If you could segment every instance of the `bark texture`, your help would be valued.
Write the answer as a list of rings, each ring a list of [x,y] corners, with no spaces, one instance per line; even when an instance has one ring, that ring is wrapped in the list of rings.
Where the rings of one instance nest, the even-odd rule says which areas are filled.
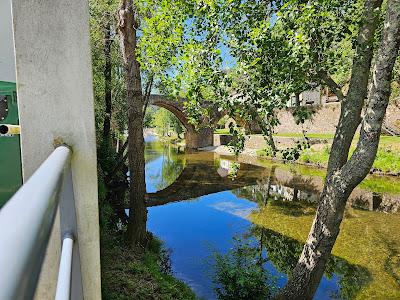
[[[136,56],[137,38],[136,32],[138,25],[135,15],[135,8],[132,0],[122,0],[118,11],[120,46],[122,53],[124,64],[127,104],[128,102],[128,155],[130,175],[130,194],[129,198],[130,202],[129,206],[130,210],[128,228],[128,240],[132,246],[144,246],[146,241],[146,232],[147,210],[145,200],[146,189],[145,182],[144,138],[143,135],[143,102],[140,71],[139,63]]]
[[[105,93],[104,97],[105,105],[105,116],[103,124],[103,139],[107,146],[109,146],[111,138],[111,127],[112,105],[112,70],[111,47],[112,42],[111,35],[111,23],[112,22],[108,21],[105,27],[104,32],[104,54],[105,60],[104,73]]]
[[[360,137],[357,147],[351,158],[347,160],[348,149],[361,119],[361,111],[367,92],[367,85],[369,78],[371,62],[373,33],[376,26],[372,20],[371,8],[381,6],[381,1],[367,1],[365,8],[365,22],[360,31],[358,55],[354,62],[350,91],[343,103],[342,113],[335,138],[335,147],[344,147],[331,152],[330,167],[312,227],[300,258],[286,286],[276,298],[281,299],[312,299],[324,272],[325,266],[338,235],[348,197],[352,191],[365,177],[369,172],[375,158],[379,142],[382,125],[390,95],[390,85],[394,63],[398,54],[400,42],[400,0],[388,0],[387,10],[381,42],[377,53],[375,66],[372,72],[371,87],[365,115],[362,121]],[[361,47],[364,41],[368,46],[367,48]]]
[[[361,121],[361,113],[368,90],[368,83],[370,75],[371,63],[373,55],[373,49],[374,37],[379,18],[380,8],[382,4],[382,0],[366,0],[364,8],[363,21],[358,37],[356,47],[356,54],[353,62],[352,75],[350,82],[349,90],[346,97],[342,99],[342,104],[341,113],[331,150],[331,154],[328,164],[328,176],[343,166],[346,162],[353,137]],[[336,95],[340,94],[334,84],[328,80],[327,83],[333,91],[336,91]]]

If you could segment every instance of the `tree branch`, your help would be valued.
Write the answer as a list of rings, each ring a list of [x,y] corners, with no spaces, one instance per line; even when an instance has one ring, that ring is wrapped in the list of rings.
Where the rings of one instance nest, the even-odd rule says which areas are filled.
[[[326,71],[319,71],[318,74],[325,83],[338,98],[340,102],[345,98],[343,93],[340,87],[332,78]]]
[[[148,81],[146,85],[144,99],[144,103],[143,114],[145,114],[147,109],[151,92],[154,78],[154,74],[151,74]]]

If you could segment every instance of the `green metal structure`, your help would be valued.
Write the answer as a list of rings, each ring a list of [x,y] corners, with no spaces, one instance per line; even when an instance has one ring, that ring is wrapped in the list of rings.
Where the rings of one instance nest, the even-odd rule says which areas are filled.
[[[0,207],[2,207],[7,201],[18,189],[22,183],[21,157],[20,148],[20,139],[19,135],[0,135]],[[7,124],[18,125],[19,123],[16,90],[16,84],[14,83],[0,81],[0,124]]]

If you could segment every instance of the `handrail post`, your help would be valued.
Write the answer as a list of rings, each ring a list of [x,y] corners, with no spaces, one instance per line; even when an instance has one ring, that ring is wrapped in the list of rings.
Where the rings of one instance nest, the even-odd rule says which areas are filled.
[[[83,293],[81,269],[80,256],[78,237],[76,214],[76,210],[72,174],[71,167],[69,164],[65,171],[60,198],[59,210],[60,212],[60,236],[62,243],[61,261],[63,255],[64,245],[67,237],[72,237],[74,241],[71,256],[72,261],[70,268],[70,299],[79,300],[83,299]],[[60,263],[60,273],[61,271],[61,262]],[[59,277],[59,280],[64,280]]]
[[[57,283],[55,300],[69,300],[71,293],[70,294],[71,288],[71,274],[73,254],[74,240],[72,235],[68,233],[63,240],[62,245],[59,273]]]

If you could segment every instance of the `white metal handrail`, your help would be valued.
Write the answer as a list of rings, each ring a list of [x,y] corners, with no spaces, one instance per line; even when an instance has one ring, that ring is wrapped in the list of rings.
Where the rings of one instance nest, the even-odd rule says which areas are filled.
[[[4,300],[27,299],[33,299],[42,264],[57,210],[60,196],[65,188],[65,182],[70,165],[71,150],[65,146],[58,146],[53,152],[29,179],[6,204],[0,211],[0,299]],[[63,247],[59,280],[65,281],[60,284],[59,299],[68,299],[70,291],[70,280],[73,245],[73,240],[71,235],[63,241]],[[61,289],[63,285],[69,287]]]
[[[67,235],[63,240],[59,272],[58,277],[56,291],[55,300],[68,300],[70,296],[71,271],[72,265],[73,247],[74,241],[72,235]]]

